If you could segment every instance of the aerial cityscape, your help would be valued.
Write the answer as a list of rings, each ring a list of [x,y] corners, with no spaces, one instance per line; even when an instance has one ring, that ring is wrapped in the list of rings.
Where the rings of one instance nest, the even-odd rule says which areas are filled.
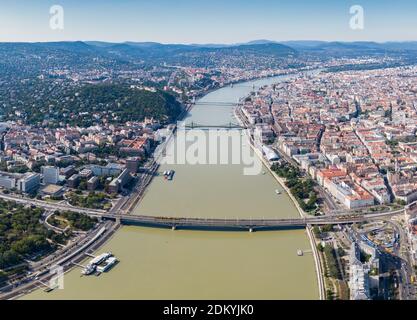
[[[417,48],[415,2],[403,0],[400,8],[370,0],[343,4],[326,1],[314,8],[309,1],[300,0],[298,9],[289,1],[267,1],[256,7],[245,0],[204,4],[181,1],[177,7],[164,0],[149,4],[139,1],[84,2],[83,1],[35,1],[23,9],[21,2],[5,1],[1,15],[4,26],[0,34],[0,300],[415,300],[417,296]],[[218,22],[203,16],[223,9]],[[395,25],[386,26],[381,20],[400,16]],[[277,21],[272,19],[270,10],[277,10]],[[171,306],[165,314],[180,312]],[[199,311],[183,309],[194,316]],[[289,18],[299,19],[296,27]]]

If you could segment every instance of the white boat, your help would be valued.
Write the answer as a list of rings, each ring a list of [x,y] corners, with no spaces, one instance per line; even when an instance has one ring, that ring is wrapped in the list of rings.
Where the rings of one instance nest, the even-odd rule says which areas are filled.
[[[97,266],[97,272],[102,273],[107,271],[113,267],[118,261],[115,257],[111,257],[107,259],[106,260],[103,265],[99,266]]]
[[[92,259],[89,264],[91,265],[95,265],[95,266],[102,263],[103,262],[107,259],[112,256],[112,253],[108,252],[109,253],[104,253]]]
[[[276,194],[279,195],[282,193],[277,189],[276,191],[275,189]]]
[[[113,256],[112,253],[108,252],[109,253],[104,253],[92,259],[85,267],[81,272],[84,275],[90,275],[94,273],[97,269],[98,265],[99,265],[106,261]]]
[[[90,275],[94,273],[96,269],[96,266],[91,264],[89,264],[80,272],[84,275]]]

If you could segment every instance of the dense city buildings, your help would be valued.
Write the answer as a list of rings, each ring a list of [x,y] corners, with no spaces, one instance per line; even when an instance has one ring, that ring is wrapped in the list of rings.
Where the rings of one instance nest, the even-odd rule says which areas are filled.
[[[238,229],[252,232],[265,229],[305,228],[311,250],[291,247],[291,252],[285,259],[299,258],[311,252],[315,267],[320,299],[408,299],[416,296],[414,288],[417,242],[414,203],[417,199],[417,107],[415,98],[417,74],[413,49],[407,49],[400,55],[376,44],[372,47],[346,44],[342,50],[337,43],[316,43],[318,47],[262,42],[227,46],[168,45],[149,43],[128,43],[121,45],[94,43],[0,44],[0,57],[4,58],[5,73],[0,82],[0,196],[10,202],[0,202],[0,215],[7,231],[7,245],[0,248],[0,273],[7,269],[5,298],[21,294],[20,287],[35,290],[39,277],[46,279],[50,263],[58,261],[66,271],[83,262],[86,253],[97,250],[114,234],[121,224],[141,224],[167,228]],[[206,181],[203,172],[194,172],[191,163],[184,164],[192,183],[177,184],[177,179],[184,179],[185,172],[162,166],[157,160],[167,152],[167,145],[178,138],[177,130],[213,129],[224,135],[230,130],[237,130],[264,165],[259,174],[274,180],[277,189],[270,190],[248,183],[241,191],[238,187],[233,205],[239,213],[220,210],[210,204],[203,208],[188,195],[201,192],[200,202],[225,195],[235,196],[230,190],[219,196],[217,188],[230,182],[227,177],[240,181],[233,169],[223,171],[221,177],[211,173]],[[84,276],[116,264],[116,258],[108,253],[95,257],[81,270]],[[15,203],[18,215],[30,220],[31,233],[26,235],[15,230],[15,211],[10,203]],[[194,126],[192,108],[202,109],[210,124]],[[150,193],[154,200],[153,211],[135,212]],[[198,99],[218,89],[224,101]],[[222,217],[195,216],[209,209]],[[286,202],[285,216],[276,217],[278,207]],[[188,127],[177,127],[177,120],[192,121]],[[252,207],[250,219],[239,214]],[[155,178],[159,186],[147,190]],[[184,193],[181,188],[192,184],[192,189]],[[211,180],[216,180],[215,188],[207,188]],[[193,207],[192,216],[186,217],[187,210]],[[212,110],[221,110],[212,120]],[[263,209],[269,218],[258,216]],[[19,264],[31,271],[22,273]]]
[[[339,202],[349,209],[367,207],[377,204],[388,204],[394,201],[409,204],[417,199],[417,186],[415,182],[417,162],[415,152],[417,143],[416,132],[417,123],[415,95],[417,75],[417,69],[413,67],[404,67],[365,71],[325,72],[293,78],[281,84],[264,88],[246,100],[242,110],[249,123],[256,125],[255,133],[261,144],[271,144],[271,130],[276,136],[276,147],[289,157],[297,161],[302,168]]]

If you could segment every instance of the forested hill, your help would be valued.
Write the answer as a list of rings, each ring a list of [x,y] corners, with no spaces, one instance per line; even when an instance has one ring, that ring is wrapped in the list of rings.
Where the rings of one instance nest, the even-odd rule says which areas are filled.
[[[183,110],[183,106],[170,94],[162,91],[153,92],[130,87],[129,85],[119,84],[100,84],[98,85],[86,85],[72,89],[59,95],[38,102],[36,107],[26,105],[21,111],[24,113],[18,118],[29,124],[40,124],[52,126],[60,126],[64,124],[77,125],[83,127],[87,127],[96,124],[105,122],[112,123],[124,123],[127,121],[141,121],[146,117],[151,117],[162,122],[173,122]],[[6,113],[9,120],[16,120],[16,113]]]
[[[104,84],[100,85],[90,85],[80,88],[75,94],[68,104],[68,108],[75,115],[86,112],[94,114],[98,117],[101,114],[111,122],[141,121],[146,117],[152,117],[163,122],[170,122],[176,119],[182,111],[182,105],[171,95],[162,91],[153,92],[130,87],[126,85],[116,84]]]

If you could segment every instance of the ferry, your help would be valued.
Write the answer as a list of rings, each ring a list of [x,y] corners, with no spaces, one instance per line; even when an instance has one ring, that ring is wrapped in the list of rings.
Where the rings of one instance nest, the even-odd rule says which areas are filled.
[[[109,258],[105,260],[103,264],[99,266],[97,266],[97,271],[98,273],[102,273],[107,271],[111,269],[118,261],[115,257],[109,257]]]
[[[112,253],[108,252],[109,253],[104,253],[94,258],[85,266],[81,272],[84,275],[90,275],[94,273],[97,270],[98,266],[110,258],[113,257]]]
[[[80,272],[84,275],[89,275],[93,274],[96,270],[96,266],[91,264],[89,264]]]
[[[60,286],[56,285],[52,287],[48,286],[48,287],[44,289],[44,292],[49,293],[53,291],[59,287]]]
[[[89,264],[92,265],[96,265],[96,266],[100,264],[110,257],[113,256],[111,252],[107,252],[109,253],[104,253],[92,259]]]

